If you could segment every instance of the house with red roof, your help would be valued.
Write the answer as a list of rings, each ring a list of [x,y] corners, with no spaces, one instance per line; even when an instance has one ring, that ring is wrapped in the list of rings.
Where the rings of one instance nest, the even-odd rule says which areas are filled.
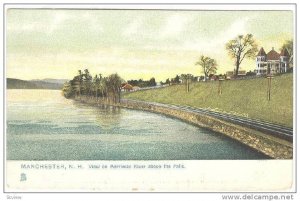
[[[127,83],[123,83],[122,85],[121,83],[121,90],[124,91],[129,91],[133,90],[133,86]]]
[[[274,48],[266,54],[265,49],[264,51],[263,46],[258,53],[256,59],[256,69],[255,71],[257,75],[274,74],[283,73],[287,72],[287,71],[289,67],[289,58],[290,56],[286,48],[283,49],[280,54],[274,50]]]

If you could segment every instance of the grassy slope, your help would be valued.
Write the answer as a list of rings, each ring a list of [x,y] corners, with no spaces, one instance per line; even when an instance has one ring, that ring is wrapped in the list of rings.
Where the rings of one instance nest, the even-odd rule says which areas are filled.
[[[271,97],[271,101],[267,100],[267,78],[260,78],[245,80],[240,80],[222,81],[222,94],[218,96],[218,82],[194,83],[191,86],[191,90],[188,94],[185,90],[185,86],[181,85],[177,85],[164,88],[130,93],[124,94],[123,98],[173,104],[178,105],[185,105],[202,108],[208,108],[220,111],[273,122],[292,127],[293,123],[293,74],[285,74],[280,76],[276,76],[272,81]]]

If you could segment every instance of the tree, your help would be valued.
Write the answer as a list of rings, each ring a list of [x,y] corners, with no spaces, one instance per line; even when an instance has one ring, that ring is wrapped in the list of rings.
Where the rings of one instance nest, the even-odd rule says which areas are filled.
[[[155,78],[151,78],[149,81],[149,86],[156,86],[156,83]]]
[[[282,51],[283,49],[287,49],[288,52],[290,56],[289,59],[289,65],[292,66],[293,64],[293,39],[289,40],[286,40],[285,42],[280,49]]]
[[[179,75],[176,75],[175,79],[174,77],[174,82],[178,84],[179,82],[180,84],[180,79]]]
[[[74,96],[74,90],[72,90],[72,88],[71,81],[66,82],[64,83],[62,91],[64,96],[66,97],[64,98],[70,98]]]
[[[108,92],[110,92],[112,100],[115,103],[120,102],[121,96],[121,85],[123,81],[121,77],[117,74],[113,74],[109,76],[107,80],[108,85]]]
[[[254,59],[258,50],[256,42],[252,34],[248,34],[246,35],[240,35],[235,38],[236,39],[231,40],[227,43],[226,44],[226,51],[227,49],[229,55],[235,60],[235,67],[236,65],[235,71],[235,75],[237,76],[241,64],[245,57],[250,59],[252,58]]]
[[[102,76],[100,82],[100,87],[101,93],[103,100],[105,97],[107,101],[108,99],[108,79],[107,77],[103,77],[102,79]]]
[[[76,94],[80,96],[81,96],[82,89],[83,79],[83,75],[81,70],[78,70],[78,74],[80,74],[74,78],[75,86],[74,85],[76,92]]]
[[[107,77],[102,77],[102,74],[96,75],[93,78],[88,69],[85,69],[83,74],[79,69],[79,75],[77,75],[71,80],[65,83],[62,91],[64,96],[67,98],[75,97],[81,100],[83,95],[87,98],[93,99],[92,98],[96,97],[96,101],[98,102],[98,97],[101,97],[102,101],[107,103],[111,103],[111,102],[115,103],[120,102],[121,94],[121,83],[125,81],[117,74],[113,74]]]
[[[88,69],[86,69],[84,70],[83,79],[83,86],[85,94],[86,95],[91,95],[93,83],[92,82],[92,76],[90,74]]]
[[[195,65],[200,65],[204,74],[204,81],[206,81],[206,78],[210,75],[208,74],[212,74],[216,72],[217,68],[217,64],[215,60],[209,57],[207,57],[203,55],[201,55],[198,62],[197,61]]]
[[[81,70],[78,70],[78,75],[73,78],[70,82],[69,85],[70,83],[70,89],[72,92],[72,96],[81,97],[83,88],[83,75]]]
[[[169,85],[171,84],[169,83],[171,83],[169,78],[167,78],[165,83]]]
[[[185,83],[186,87],[186,91],[189,92],[190,90],[190,83],[193,78],[194,77],[190,74],[181,74],[181,76],[180,76],[182,81]]]
[[[96,100],[98,100],[98,91],[100,87],[100,81],[101,77],[99,78],[97,74],[96,74],[93,80],[93,90],[95,94]]]

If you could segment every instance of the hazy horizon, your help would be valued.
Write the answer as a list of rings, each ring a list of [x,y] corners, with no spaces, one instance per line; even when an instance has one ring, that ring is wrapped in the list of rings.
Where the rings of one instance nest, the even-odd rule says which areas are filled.
[[[53,78],[41,78],[27,79],[18,78],[12,77],[6,77],[6,79],[18,79],[26,81],[39,80],[52,80],[50,79],[57,80],[70,80],[72,79],[67,79]]]
[[[71,79],[77,74],[79,69],[83,70],[87,67],[93,75],[101,73],[105,76],[117,72],[124,80],[139,79],[149,80],[152,76],[158,81],[163,81],[167,78],[171,78],[183,73],[191,73],[198,76],[202,74],[200,67],[194,65],[201,54],[214,58],[218,64],[218,74],[234,69],[234,61],[230,59],[225,48],[225,43],[239,34],[251,33],[258,42],[259,48],[263,46],[267,53],[274,47],[277,52],[285,40],[292,39],[294,34],[293,25],[293,11],[187,11],[143,10],[88,10],[46,9],[8,9],[6,23],[6,67],[7,77],[26,80],[47,78],[56,79]],[[244,60],[241,66],[241,70],[254,70],[255,64],[254,60]]]

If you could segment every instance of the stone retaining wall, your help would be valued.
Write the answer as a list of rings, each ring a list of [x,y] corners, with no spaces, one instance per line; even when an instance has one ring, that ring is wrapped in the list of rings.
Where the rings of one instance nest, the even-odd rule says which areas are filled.
[[[207,115],[197,114],[192,112],[184,111],[177,109],[170,108],[162,106],[158,106],[150,103],[142,102],[138,102],[127,100],[117,104],[110,104],[112,105],[132,109],[142,110],[154,112],[163,114],[180,119],[211,130],[225,135],[246,145],[272,158],[277,159],[293,159],[293,144],[285,140],[280,139],[271,135],[262,133],[262,132],[252,129],[233,124]],[[95,105],[100,104],[104,104],[98,102],[94,99],[86,98],[81,98],[80,101],[91,104]]]

